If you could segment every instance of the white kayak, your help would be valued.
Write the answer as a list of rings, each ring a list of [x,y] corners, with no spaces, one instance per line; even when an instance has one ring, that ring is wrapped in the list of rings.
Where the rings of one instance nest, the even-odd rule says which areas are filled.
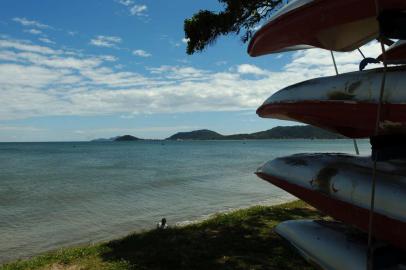
[[[362,157],[340,154],[297,154],[292,156],[277,158],[265,164],[256,171],[257,175],[263,179],[283,189],[336,219],[355,226],[364,231],[368,231],[370,200],[371,196],[372,164],[370,157]],[[406,250],[406,161],[378,162],[374,219],[374,237],[389,242],[396,246]]]
[[[303,257],[311,263],[323,269],[336,270],[354,270],[367,269],[367,254],[368,248],[365,236],[358,233],[339,223],[333,222],[305,220],[284,221],[275,228],[276,233],[288,241],[291,245],[295,247]],[[375,265],[374,269],[405,269],[404,258],[402,253],[389,247],[387,250],[383,249],[376,253],[374,259]]]
[[[353,138],[369,137],[375,134],[376,114],[380,93],[380,87],[383,73],[383,69],[371,69],[373,70],[360,71],[309,80],[289,86],[273,94],[258,108],[257,113],[260,117],[297,121],[316,126]],[[406,66],[396,66],[388,69],[386,80],[386,85],[383,100],[382,116],[380,129],[380,134],[391,134],[395,133],[406,134]]]

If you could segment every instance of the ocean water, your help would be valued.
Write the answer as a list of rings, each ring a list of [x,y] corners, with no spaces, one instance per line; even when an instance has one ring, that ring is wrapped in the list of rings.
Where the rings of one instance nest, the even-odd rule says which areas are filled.
[[[266,141],[165,141],[119,142],[96,143],[91,142],[51,143],[0,143],[0,263],[71,245],[108,240],[139,230],[153,228],[162,217],[166,217],[170,225],[201,219],[209,214],[257,204],[275,204],[294,198],[281,190],[261,180],[254,175],[256,168],[265,162],[276,157],[305,152],[335,152],[354,153],[352,140],[268,140]],[[370,147],[368,141],[359,141],[361,153],[368,154]]]

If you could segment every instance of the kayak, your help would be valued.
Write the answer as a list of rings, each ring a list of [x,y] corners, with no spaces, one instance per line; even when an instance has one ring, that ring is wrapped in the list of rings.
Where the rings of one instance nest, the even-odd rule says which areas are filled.
[[[363,138],[372,136],[375,132],[376,118],[379,100],[383,69],[371,69],[373,70],[359,71],[333,76],[313,79],[292,85],[277,92],[271,96],[258,108],[257,113],[260,117],[296,121],[309,124],[335,132],[351,138]],[[406,134],[406,66],[396,66],[388,68],[384,93],[380,129],[380,134]]]
[[[402,40],[400,40],[389,47],[386,52],[386,59],[387,63],[392,64],[405,64],[406,62],[406,41]],[[383,57],[381,54],[378,58],[378,60],[383,61]]]
[[[330,0],[294,0],[275,13],[266,24],[255,33],[249,44],[248,49],[249,55],[254,57],[272,53],[280,52],[287,48],[291,48],[298,45],[307,45],[325,49],[343,52],[347,51],[351,51],[378,37],[379,27],[374,0],[348,0],[344,1]],[[381,11],[402,11],[406,10],[406,1],[402,0],[378,0]]]
[[[369,157],[359,157],[341,154],[298,154],[290,156],[278,158],[268,162],[258,169],[256,173],[259,177],[281,188],[306,202],[328,215],[336,219],[355,226],[364,231],[368,231],[372,172],[373,164]],[[406,160],[398,161],[378,162],[374,218],[374,237],[389,242],[396,246],[406,250]]]
[[[367,259],[368,249],[366,237],[354,230],[340,223],[334,222],[306,220],[295,220],[293,221],[286,221],[281,223],[275,228],[275,232],[290,243],[306,260],[322,269],[351,270],[367,269]],[[398,250],[384,246],[375,252],[374,259],[374,269],[403,269],[406,267],[404,254]]]

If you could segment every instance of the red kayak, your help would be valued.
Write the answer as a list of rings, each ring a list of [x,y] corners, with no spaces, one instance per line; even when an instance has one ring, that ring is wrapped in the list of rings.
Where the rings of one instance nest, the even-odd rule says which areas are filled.
[[[340,75],[314,79],[295,84],[278,91],[266,100],[263,105],[258,108],[257,113],[261,117],[302,122],[332,131],[351,138],[363,138],[373,136],[375,132],[376,119],[382,76],[382,69],[374,69],[365,71],[346,73]],[[391,134],[406,134],[406,66],[392,67],[388,69],[386,80],[386,86],[384,94],[380,130],[380,135]]]
[[[268,23],[256,32],[249,45],[248,50],[249,55],[254,57],[263,55],[292,49],[299,45],[308,45],[325,49],[344,52],[353,50],[378,37],[379,28],[378,24],[375,4],[375,0],[297,0],[291,2],[274,14]],[[378,0],[381,11],[393,10],[400,11],[406,10],[406,0]]]
[[[405,64],[406,62],[406,41],[401,40],[395,43],[391,46],[390,46],[386,52],[386,59],[387,63],[392,64]],[[383,57],[381,54],[378,58],[378,60],[383,61]]]
[[[306,202],[328,215],[343,222],[357,227],[365,232],[368,232],[369,220],[369,212],[371,192],[372,164],[370,157],[360,157],[338,154],[298,154],[291,156],[278,158],[267,163],[257,170],[257,176],[281,188]],[[376,238],[389,242],[396,246],[406,250],[406,162],[402,161],[378,162],[374,218],[374,229],[373,233]]]

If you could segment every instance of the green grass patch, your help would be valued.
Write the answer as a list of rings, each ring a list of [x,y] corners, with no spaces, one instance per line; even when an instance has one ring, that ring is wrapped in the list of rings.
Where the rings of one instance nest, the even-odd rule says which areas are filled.
[[[95,245],[63,249],[49,253],[27,260],[18,261],[0,266],[0,270],[67,270],[90,269],[164,269],[177,270],[184,269],[205,270],[210,269],[229,270],[249,269],[253,270],[272,269],[314,269],[306,262],[283,240],[273,232],[273,227],[282,221],[294,219],[309,219],[322,218],[321,214],[301,201],[294,202],[271,207],[257,206],[225,214],[220,214],[202,222],[182,227],[176,227],[165,230],[154,230],[132,234],[121,239]]]

